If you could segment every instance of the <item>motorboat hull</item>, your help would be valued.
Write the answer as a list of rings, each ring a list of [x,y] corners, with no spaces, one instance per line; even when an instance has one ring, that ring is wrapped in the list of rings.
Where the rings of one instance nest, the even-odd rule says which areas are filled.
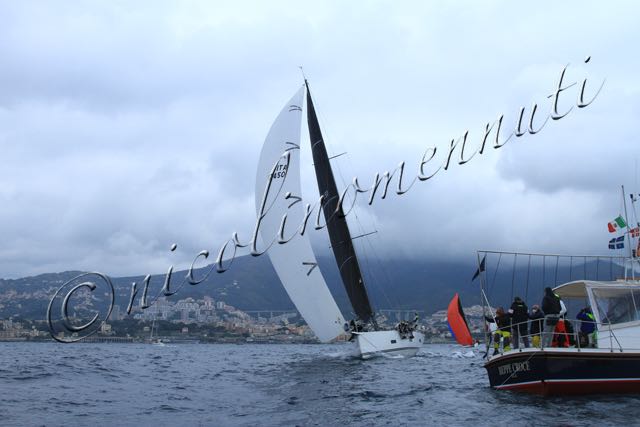
[[[594,394],[605,393],[640,393],[640,351],[612,351],[608,349],[558,349],[552,348],[541,350],[536,348],[511,351],[491,358],[485,365],[488,374],[491,387],[496,389],[521,391],[544,395]]]
[[[424,336],[421,332],[415,331],[408,335],[403,336],[396,330],[389,330],[383,331],[361,332],[355,333],[358,355],[363,359],[368,359],[373,357],[386,355],[408,357],[414,357],[424,343]]]

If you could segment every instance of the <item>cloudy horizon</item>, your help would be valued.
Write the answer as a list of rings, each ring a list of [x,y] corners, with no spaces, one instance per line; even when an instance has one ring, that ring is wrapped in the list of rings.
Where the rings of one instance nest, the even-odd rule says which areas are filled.
[[[539,125],[548,114],[561,71],[569,63],[564,82],[577,84],[561,94],[559,111],[573,110],[561,120],[549,120],[539,134],[513,138],[501,149],[488,148],[464,165],[455,164],[400,196],[393,194],[368,206],[363,195],[350,221],[357,232],[379,231],[370,240],[383,257],[475,260],[476,249],[578,254],[619,255],[622,251],[609,251],[607,224],[623,211],[619,185],[634,193],[640,192],[634,123],[640,115],[640,60],[633,52],[640,33],[635,22],[640,6],[630,1],[611,4],[543,2],[528,10],[505,1],[455,3],[422,2],[345,4],[335,1],[310,6],[292,2],[237,2],[230,5],[196,1],[187,3],[157,2],[5,2],[0,5],[0,143],[4,165],[0,170],[0,279],[71,270],[99,271],[114,276],[165,272],[169,264],[183,270],[203,248],[215,253],[235,231],[245,241],[251,237],[255,220],[254,185],[259,153],[268,129],[284,104],[302,84],[301,65],[310,83],[323,132],[331,154],[348,153],[333,160],[338,184],[344,186],[357,176],[362,186],[370,186],[375,174],[393,170],[404,160],[407,179],[413,178],[424,151],[436,145],[440,157],[451,141],[469,131],[469,150],[479,145],[485,125],[503,115],[506,135],[514,129],[521,106],[526,109],[525,124],[532,104],[538,103]],[[313,203],[318,197],[309,154],[302,151],[304,200]],[[584,96],[589,100],[606,78],[602,91],[588,108],[575,107],[582,79],[588,78]],[[326,251],[326,236],[313,232],[315,246]],[[629,203],[629,219],[638,222]],[[303,144],[309,144],[303,124]]]

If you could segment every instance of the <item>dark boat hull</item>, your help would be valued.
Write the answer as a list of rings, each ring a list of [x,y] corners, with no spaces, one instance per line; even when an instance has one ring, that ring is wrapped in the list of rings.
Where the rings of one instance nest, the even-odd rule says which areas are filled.
[[[545,395],[566,394],[626,393],[640,393],[640,352],[613,352],[600,350],[552,349],[542,351],[536,349],[508,353],[494,357],[485,364],[491,385],[494,389],[514,390]]]

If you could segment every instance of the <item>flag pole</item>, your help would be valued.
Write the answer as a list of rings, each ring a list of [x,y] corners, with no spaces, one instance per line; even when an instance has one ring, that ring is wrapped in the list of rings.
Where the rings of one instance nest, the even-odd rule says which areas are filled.
[[[480,253],[478,250],[477,255],[477,260],[481,286],[480,285],[481,294],[481,298],[483,302],[483,306],[484,308],[485,302],[490,314],[497,326],[497,322],[494,314],[485,292],[484,289],[485,284],[484,281],[484,274],[483,274],[486,270],[486,252],[484,255],[485,268],[482,271],[481,266]],[[485,339],[486,355],[488,355],[490,346],[491,332],[487,325],[485,328]],[[485,314],[485,310],[483,309],[483,317]],[[486,319],[483,319],[485,324],[486,326]]]
[[[628,244],[629,256],[631,271],[632,279],[635,279],[635,275],[633,265],[633,258],[631,245],[632,241],[628,218],[627,207],[625,194],[624,185],[621,185],[622,196],[625,216],[628,239]],[[627,275],[626,268],[626,262],[625,265],[625,276]]]
[[[482,262],[480,259],[480,252],[477,252],[477,256],[478,268],[480,279],[481,285],[480,289],[481,291],[481,296],[483,300],[483,305],[485,301],[492,317],[495,321],[495,316],[492,309],[484,290],[485,285],[483,273],[486,271],[486,264],[484,269],[481,269]],[[486,262],[486,252],[483,258]]]
[[[638,196],[634,197],[633,193],[630,193],[631,206],[635,221],[635,229],[640,231],[640,221],[638,221],[638,216],[637,212],[635,208],[635,204],[638,199]],[[636,247],[636,257],[632,260],[631,264],[633,268],[634,260],[640,267],[640,236],[636,233],[636,241],[637,239]],[[637,160],[636,162],[636,168],[637,166]],[[635,273],[635,268],[634,271]]]

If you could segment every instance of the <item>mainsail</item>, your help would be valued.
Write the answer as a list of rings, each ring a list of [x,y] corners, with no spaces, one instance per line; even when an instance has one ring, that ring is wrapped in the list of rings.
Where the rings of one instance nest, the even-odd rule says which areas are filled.
[[[315,170],[320,196],[324,195],[323,210],[331,244],[341,277],[353,309],[360,320],[367,322],[373,317],[373,311],[371,307],[344,213],[342,208],[338,206],[339,196],[330,163],[317,118],[307,82],[305,81],[307,88],[307,118]]]
[[[290,237],[293,233],[291,229],[304,215],[301,199],[300,168],[300,143],[301,119],[304,88],[303,86],[284,107],[273,124],[263,145],[258,167],[256,181],[256,209],[259,215],[264,214],[260,228],[260,236],[267,246],[277,238],[283,216],[286,212],[289,219],[284,238]],[[285,244],[273,243],[267,252],[276,271],[285,289],[298,310],[320,341],[327,342],[343,333],[345,321],[319,269],[307,234],[302,236],[298,235]],[[262,201],[266,193],[266,200]],[[269,186],[269,191],[264,190]]]
[[[447,315],[447,319],[451,333],[459,344],[465,346],[469,346],[473,344],[473,340],[469,330],[467,321],[466,320],[458,294],[456,293],[448,306]]]

